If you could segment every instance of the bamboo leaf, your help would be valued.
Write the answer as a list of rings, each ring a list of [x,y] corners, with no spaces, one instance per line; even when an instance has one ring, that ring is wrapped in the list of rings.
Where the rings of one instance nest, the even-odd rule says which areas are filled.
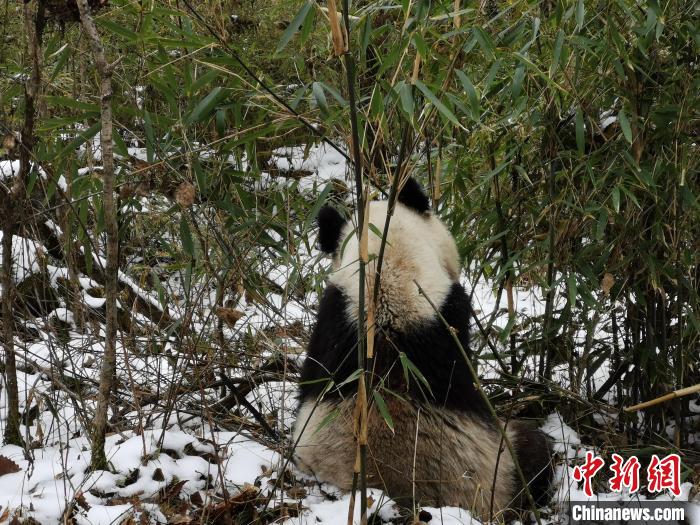
[[[583,155],[585,150],[585,132],[583,114],[580,107],[577,107],[576,111],[575,120],[576,142],[579,154]]]
[[[576,277],[574,273],[570,273],[567,277],[567,285],[569,304],[572,308],[576,303],[577,293],[577,284]]]
[[[582,30],[585,20],[585,9],[584,0],[578,0],[576,10],[576,22],[577,30]]]
[[[185,122],[189,125],[197,122],[201,122],[209,116],[217,103],[222,92],[222,87],[216,87],[208,93],[209,94],[199,101],[199,102],[186,118]]]
[[[525,65],[520,63],[516,69],[513,79],[512,86],[512,97],[514,101],[520,96],[522,85],[525,75]]]
[[[612,190],[611,195],[613,206],[614,209],[616,213],[619,213],[620,205],[620,190],[618,186],[615,186]]]
[[[372,393],[375,403],[384,421],[392,432],[394,431],[394,423],[391,415],[384,399],[381,395],[378,390],[374,389]]]
[[[57,157],[61,157],[70,152],[74,151],[89,140],[93,138],[101,129],[101,122],[96,122],[98,123],[92,125],[91,127],[79,134],[61,149],[57,156]]]
[[[188,256],[194,258],[194,244],[189,225],[184,214],[181,218],[180,225],[180,233],[183,249]]]
[[[295,17],[285,30],[281,37],[275,52],[278,53],[283,50],[304,23],[314,4],[310,1],[307,1],[301,8]]]
[[[402,81],[398,87],[399,94],[402,108],[410,120],[414,119],[413,118],[415,109],[414,102],[411,85],[410,85]]]
[[[467,95],[472,113],[473,119],[478,120],[481,114],[480,102],[480,98],[470,78],[462,70],[457,70],[456,73]]]
[[[554,45],[552,61],[550,65],[549,73],[550,77],[553,77],[557,71],[560,59],[565,36],[564,30],[559,29],[556,40]]]
[[[439,112],[451,122],[457,126],[461,128],[461,125],[456,117],[448,107],[444,105],[426,85],[420,80],[416,80],[415,83],[416,87],[418,87],[425,96],[436,108]]]
[[[621,110],[618,115],[618,120],[620,124],[621,129],[625,138],[629,144],[632,144],[633,140],[630,122],[624,110]]]
[[[322,114],[326,115],[328,112],[328,106],[327,101],[322,85],[318,82],[313,82],[312,87],[312,92],[314,100],[317,106],[320,110]]]

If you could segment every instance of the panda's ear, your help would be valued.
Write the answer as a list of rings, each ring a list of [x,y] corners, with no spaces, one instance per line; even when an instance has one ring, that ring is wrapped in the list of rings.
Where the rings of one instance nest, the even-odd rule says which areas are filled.
[[[318,242],[322,251],[328,254],[334,254],[338,248],[340,243],[340,237],[342,229],[346,221],[340,213],[334,208],[328,205],[324,205],[320,210],[317,217],[317,221],[319,228]]]
[[[430,212],[430,205],[429,200],[419,183],[414,178],[408,178],[398,196],[398,201],[404,205],[420,214],[426,214]]]

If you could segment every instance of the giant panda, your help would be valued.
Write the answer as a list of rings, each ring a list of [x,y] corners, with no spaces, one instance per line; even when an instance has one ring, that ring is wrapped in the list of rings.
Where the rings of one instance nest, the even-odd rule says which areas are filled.
[[[373,388],[378,389],[393,423],[393,431],[375,405],[370,407],[368,419],[367,485],[385,490],[394,500],[407,506],[460,506],[483,518],[505,516],[528,506],[511,456],[476,387],[458,346],[429,302],[419,292],[416,281],[450,326],[464,348],[468,350],[470,306],[468,296],[459,282],[460,268],[457,248],[449,231],[430,210],[429,201],[419,184],[410,177],[400,191],[388,231],[375,316],[375,358],[370,371]],[[318,214],[319,247],[333,258],[332,271],[322,297],[301,374],[298,412],[293,430],[295,464],[305,472],[345,490],[351,489],[356,452],[353,416],[357,384],[352,375],[357,372],[358,266],[358,239],[353,225],[327,204]],[[544,434],[521,422],[510,421],[506,430],[534,497],[540,502],[546,495],[551,476],[550,445]],[[374,283],[376,259],[387,213],[387,200],[369,203],[370,230],[368,242],[370,261],[367,267],[367,282]],[[421,373],[407,373],[408,359]]]

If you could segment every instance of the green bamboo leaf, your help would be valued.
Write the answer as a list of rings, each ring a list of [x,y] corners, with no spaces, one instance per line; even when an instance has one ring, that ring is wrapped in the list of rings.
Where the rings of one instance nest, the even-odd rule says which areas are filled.
[[[303,230],[303,235],[305,235],[308,231],[318,215],[318,213],[321,208],[327,201],[328,196],[332,190],[333,184],[328,182],[317,198],[312,209],[310,210],[304,223]]]
[[[381,91],[379,84],[375,84],[370,101],[370,118],[376,118],[384,114],[385,107],[384,104],[384,98]]]
[[[402,108],[407,115],[412,121],[415,109],[413,96],[412,91],[412,86],[402,81],[397,85],[398,89]]]
[[[113,139],[115,150],[115,152],[123,157],[129,156],[128,149],[121,136],[118,132],[113,132]]]
[[[569,273],[567,280],[567,284],[569,303],[571,307],[575,306],[576,302],[577,294],[577,286],[576,277],[574,273]]]
[[[328,113],[328,106],[327,101],[322,85],[318,82],[313,82],[312,87],[312,93],[317,106],[324,115]]]
[[[499,336],[499,341],[504,344],[508,339],[516,322],[516,317],[513,315],[511,315],[505,327],[500,331]]]
[[[493,59],[495,56],[495,46],[491,37],[479,27],[473,27],[473,33],[484,53],[487,55],[489,59]]]
[[[618,186],[615,186],[612,190],[611,195],[613,206],[614,209],[616,213],[619,213],[620,205],[620,190]]]
[[[200,101],[186,118],[185,121],[187,125],[202,121],[210,115],[221,95],[222,91],[222,87],[215,87],[211,92]]]
[[[455,115],[451,112],[449,108],[442,103],[435,95],[424,83],[417,79],[415,82],[416,87],[418,87],[425,96],[436,108],[439,112],[451,122],[457,126],[461,128],[462,127]]]
[[[73,152],[82,145],[94,137],[101,129],[101,122],[96,122],[98,123],[94,124],[89,128],[81,133],[80,133],[63,147],[58,154],[57,157],[61,157],[70,152]]]
[[[377,237],[381,239],[383,237],[383,233],[382,230],[373,223],[370,222],[368,225],[368,229],[374,233]],[[390,245],[390,244],[387,240],[387,244]]]
[[[467,95],[471,109],[473,118],[477,121],[480,117],[481,113],[480,102],[480,98],[471,80],[467,75],[467,74],[460,70],[456,70],[456,73]]]
[[[217,133],[220,137],[224,136],[226,129],[226,109],[220,109],[216,111],[215,121]]]
[[[144,110],[144,117],[143,117],[146,142],[147,160],[149,163],[153,163],[155,158],[155,137],[152,120],[149,112]]]
[[[332,86],[325,83],[319,82],[325,91],[331,94],[341,106],[347,106],[347,102],[342,96],[339,91]]]
[[[514,74],[512,85],[512,97],[514,101],[520,96],[522,85],[525,75],[525,64],[519,64]]]
[[[565,36],[564,30],[560,29],[557,34],[557,36],[554,47],[552,61],[550,65],[549,74],[550,77],[553,77],[557,71],[560,59]]]
[[[278,53],[284,49],[292,38],[304,23],[314,4],[310,1],[307,1],[301,8],[291,23],[286,28],[281,37],[275,52]]]
[[[576,11],[576,22],[577,30],[581,30],[584,24],[585,20],[585,9],[584,0],[578,0]]]
[[[58,59],[54,67],[50,77],[50,81],[53,81],[57,76],[63,69],[67,63],[73,49],[66,44],[56,52],[49,57],[49,59],[53,58],[54,56],[58,56]]]
[[[181,218],[180,225],[180,233],[183,249],[190,257],[194,258],[194,244],[189,225],[184,214]]]
[[[620,124],[621,129],[625,138],[629,144],[632,144],[633,139],[632,134],[631,126],[628,118],[624,110],[621,110],[618,115],[618,119]]]
[[[381,395],[377,390],[373,390],[372,392],[375,403],[384,421],[392,432],[394,431],[394,423],[385,401]]]
[[[429,48],[425,40],[420,34],[416,33],[413,37],[413,44],[422,58],[427,59],[429,52]]]
[[[100,109],[98,105],[80,101],[70,97],[49,96],[43,98],[50,104],[75,109],[89,113],[99,113]]]
[[[217,70],[213,69],[203,74],[200,74],[192,83],[189,88],[190,93],[197,93],[201,89],[206,86],[212,83],[221,73]]]
[[[164,288],[162,284],[156,271],[151,271],[151,275],[154,285],[154,287],[157,292],[159,303],[165,312],[167,308],[166,298],[166,293]]]
[[[123,24],[119,24],[101,17],[96,18],[96,24],[105,29],[109,32],[127,39],[132,42],[136,41],[139,37],[138,34],[124,26]]]
[[[315,429],[313,429],[313,435],[320,431],[322,429],[329,424],[334,420],[340,415],[340,408],[335,408],[324,417],[323,419]],[[300,422],[303,424],[306,422]]]
[[[412,376],[425,386],[429,393],[432,395],[432,391],[430,385],[424,375],[408,357],[404,352],[400,352],[399,355],[400,361],[404,370],[404,374],[408,382],[409,379],[409,374]]]
[[[316,11],[312,9],[308,15],[304,19],[301,30],[300,35],[300,43],[303,44],[307,41],[311,34],[314,27],[314,22]]]
[[[362,22],[362,26],[360,30],[361,37],[360,38],[360,46],[363,58],[365,57],[367,49],[370,43],[373,30],[370,16],[366,16]]]
[[[585,134],[583,114],[579,106],[576,110],[575,121],[576,143],[579,154],[583,155],[585,148]]]

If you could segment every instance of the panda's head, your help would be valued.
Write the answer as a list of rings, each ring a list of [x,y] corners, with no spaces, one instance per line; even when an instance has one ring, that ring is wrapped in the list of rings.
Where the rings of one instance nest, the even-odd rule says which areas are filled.
[[[416,281],[436,307],[440,308],[459,278],[459,265],[457,248],[451,235],[442,222],[431,212],[428,198],[414,179],[408,179],[400,191],[390,224],[381,271],[380,288],[376,313],[376,321],[379,326],[397,330],[432,321],[436,318],[435,311],[416,286]],[[359,300],[358,270],[359,266],[359,243],[356,228],[351,222],[346,220],[332,207],[326,206],[318,213],[319,243],[322,250],[333,257],[333,272],[329,279],[329,284],[340,289],[347,300],[347,313],[352,320],[357,319]],[[369,263],[367,267],[368,293],[372,293],[376,272],[376,260],[378,256],[387,213],[388,201],[372,201],[369,206],[370,226],[368,239]]]

